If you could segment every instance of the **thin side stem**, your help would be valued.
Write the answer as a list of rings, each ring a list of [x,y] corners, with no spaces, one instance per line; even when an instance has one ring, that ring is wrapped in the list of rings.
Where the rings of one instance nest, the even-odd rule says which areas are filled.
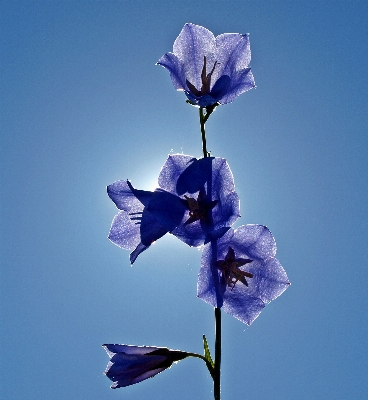
[[[221,369],[220,371],[221,361],[221,308],[215,308],[215,356],[214,379],[214,400],[220,400],[220,377]]]
[[[212,377],[214,373],[214,370],[210,362],[203,356],[199,354],[195,353],[187,353],[189,356],[202,359],[205,362],[208,369],[211,375]]]

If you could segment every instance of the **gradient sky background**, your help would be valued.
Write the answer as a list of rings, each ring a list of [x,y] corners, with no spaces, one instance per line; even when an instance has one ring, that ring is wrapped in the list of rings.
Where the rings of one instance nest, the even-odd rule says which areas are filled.
[[[243,399],[365,399],[368,395],[367,313],[368,287],[367,259],[368,115],[368,3],[359,1],[2,1],[0,5],[1,33],[1,373],[0,398],[5,400],[42,399],[163,399],[212,399],[212,381],[203,363],[197,359],[184,360],[153,379],[126,388],[110,390],[110,382],[103,373],[109,358],[100,345],[107,343],[163,346],[202,353],[201,336],[206,334],[213,349],[213,309],[196,297],[196,282],[200,264],[200,252],[167,235],[139,257],[133,268],[129,265],[129,252],[120,249],[106,239],[116,208],[106,195],[105,186],[117,180],[129,178],[137,189],[152,189],[169,152],[202,156],[197,110],[185,103],[185,95],[174,90],[168,72],[154,64],[171,46],[186,21],[204,25],[216,35],[226,32],[251,33],[252,68],[258,88],[240,96],[234,103],[219,107],[207,124],[208,149],[216,156],[226,157],[233,172],[243,214],[235,226],[252,222],[269,226],[278,244],[278,257],[293,284],[282,296],[268,306],[250,328],[223,312],[222,399]]]

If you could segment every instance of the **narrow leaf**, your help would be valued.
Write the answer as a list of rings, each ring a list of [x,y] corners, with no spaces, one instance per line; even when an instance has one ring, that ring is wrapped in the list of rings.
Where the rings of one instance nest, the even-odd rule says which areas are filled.
[[[204,356],[208,362],[209,362],[212,367],[213,369],[214,367],[214,363],[211,357],[211,356],[207,340],[205,335],[203,335],[204,354]]]

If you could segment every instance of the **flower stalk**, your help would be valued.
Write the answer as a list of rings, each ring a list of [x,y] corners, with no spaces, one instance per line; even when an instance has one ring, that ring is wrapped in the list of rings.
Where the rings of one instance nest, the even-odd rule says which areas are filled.
[[[214,400],[220,400],[220,382],[221,350],[221,308],[215,308],[215,360],[214,375],[213,379],[214,381]]]
[[[206,114],[204,114],[204,108],[200,106],[199,110],[200,122],[200,126],[202,138],[202,143],[203,157],[205,158],[210,156],[210,153],[207,151],[206,142],[205,124],[212,113],[216,107],[217,107],[218,103],[216,103],[210,106],[206,107],[205,106],[206,112]]]

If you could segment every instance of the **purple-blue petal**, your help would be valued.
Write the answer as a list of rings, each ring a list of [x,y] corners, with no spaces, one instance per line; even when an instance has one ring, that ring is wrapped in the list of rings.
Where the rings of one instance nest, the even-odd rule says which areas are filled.
[[[277,248],[275,240],[271,232],[266,226],[254,224],[250,224],[246,225],[243,225],[237,228],[232,241],[239,254],[245,253],[250,259],[261,259],[266,260],[270,258],[275,257]]]
[[[204,56],[206,56],[208,65],[213,65],[216,60],[214,59],[215,47],[215,38],[212,32],[205,28],[191,23],[186,23],[173,45],[173,52],[183,64],[185,76],[198,90],[202,87],[201,76],[204,60]]]
[[[221,97],[218,101],[221,104],[226,104],[234,101],[236,97],[245,92],[255,87],[255,83],[253,75],[250,68],[239,71],[233,74],[231,79],[231,83],[229,87],[228,92]]]
[[[231,85],[231,78],[227,75],[222,75],[215,83],[210,93],[212,98],[216,100],[215,102],[219,102],[223,97],[225,97],[228,92]]]
[[[193,194],[199,192],[206,183],[212,191],[221,192],[225,196],[234,190],[234,180],[230,169],[225,159],[221,158],[207,157],[199,160],[188,155],[174,154],[176,155],[170,155],[161,170],[158,180],[159,186],[166,191],[182,196],[185,194]]]
[[[233,73],[247,68],[251,60],[251,55],[249,38],[248,34],[244,35],[235,33],[225,33],[216,37],[216,59],[219,63],[218,76],[227,75],[231,78],[233,77]]]
[[[218,101],[218,99],[211,95],[212,91],[211,94],[206,94],[202,96],[197,96],[188,90],[185,93],[190,102],[196,105],[196,106],[204,108],[210,106],[214,104]]]
[[[168,231],[141,205],[141,209],[134,213],[129,213],[125,211],[121,211],[114,217],[108,237],[113,243],[125,250],[134,250],[129,257],[132,265],[137,257],[153,243],[167,233]]]
[[[168,52],[158,60],[157,64],[162,66],[170,72],[170,76],[175,89],[180,90],[186,90],[187,88],[185,74],[183,64],[175,54]]]
[[[152,198],[147,209],[156,219],[167,231],[171,231],[175,229],[182,221],[184,214],[187,209],[185,206],[183,201],[177,196],[171,193],[161,190],[156,190],[153,194]]]
[[[268,303],[275,299],[283,293],[290,284],[287,275],[285,271],[281,265],[278,259],[272,258],[264,262],[263,266],[257,270],[253,267],[249,268],[249,272],[253,273],[254,277],[254,283],[258,288],[260,297],[264,303]]]
[[[124,211],[120,211],[113,219],[112,223],[108,237],[112,242],[123,249],[127,250],[131,250],[135,248],[141,241],[140,236],[140,225],[136,221],[132,220],[128,212]]]
[[[114,354],[118,353],[122,353],[138,355],[142,355],[150,353],[159,349],[159,347],[149,346],[135,346],[131,345],[113,344],[104,344],[103,347],[106,351],[111,359]]]
[[[159,355],[148,356],[122,353],[117,353],[111,357],[110,361],[107,366],[105,373],[110,380],[114,382],[111,388],[115,389],[121,387],[125,387],[142,381],[142,380],[150,378],[166,369],[165,367],[158,368],[158,366],[166,361],[167,357]]]
[[[142,205],[147,205],[153,193],[149,191],[138,190],[133,188],[129,181],[122,181],[122,180],[113,183],[107,187],[107,192],[109,196],[120,210],[134,212],[142,209]]]

